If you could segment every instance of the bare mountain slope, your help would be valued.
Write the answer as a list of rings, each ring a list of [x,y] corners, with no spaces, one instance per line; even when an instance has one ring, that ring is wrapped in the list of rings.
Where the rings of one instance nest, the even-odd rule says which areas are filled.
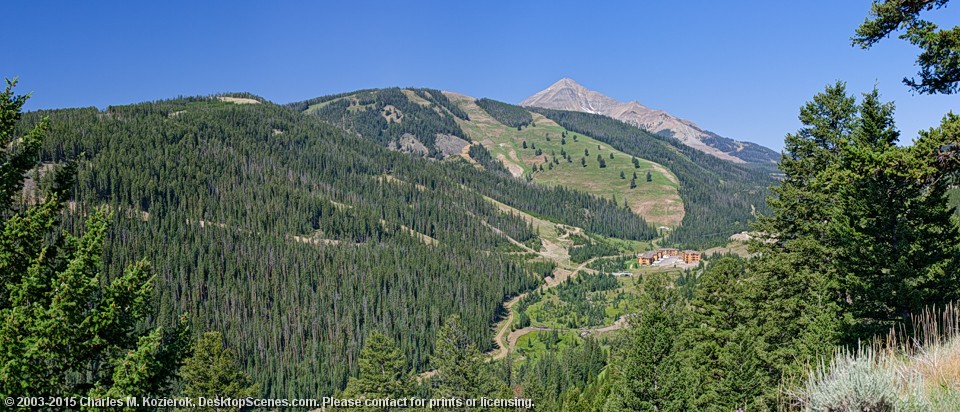
[[[749,142],[742,142],[723,137],[701,128],[691,121],[675,117],[664,111],[649,108],[635,101],[623,103],[595,91],[590,90],[569,78],[564,78],[521,102],[522,106],[574,111],[605,115],[645,129],[653,133],[674,137],[687,145],[717,157],[739,163],[761,163],[776,162],[779,158],[779,154],[771,149]]]

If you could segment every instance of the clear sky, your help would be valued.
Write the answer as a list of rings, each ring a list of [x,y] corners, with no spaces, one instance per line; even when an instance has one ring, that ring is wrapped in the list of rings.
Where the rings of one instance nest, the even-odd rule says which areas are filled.
[[[20,1],[4,5],[5,47],[0,58],[0,77],[20,76],[19,92],[33,92],[28,109],[113,105],[191,95],[245,90],[281,104],[361,88],[400,86],[430,87],[516,103],[563,77],[571,77],[587,87],[623,101],[632,100],[689,119],[721,135],[781,149],[784,135],[799,128],[798,108],[832,81],[845,80],[851,92],[866,92],[877,83],[885,100],[896,100],[898,124],[907,143],[921,129],[935,126],[946,112],[960,109],[960,96],[912,95],[900,79],[915,75],[916,48],[891,38],[867,52],[850,46],[849,38],[868,13],[870,0],[760,1],[627,1],[623,2],[509,1],[162,1]],[[939,11],[938,23],[957,25],[959,3]]]

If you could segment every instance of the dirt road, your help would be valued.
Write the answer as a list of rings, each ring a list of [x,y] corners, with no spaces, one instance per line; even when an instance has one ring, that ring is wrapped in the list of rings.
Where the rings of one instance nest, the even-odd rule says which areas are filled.
[[[508,337],[509,351],[514,351],[517,343],[520,337],[529,333],[536,331],[556,331],[560,332],[577,331],[583,336],[586,334],[596,334],[613,331],[621,329],[626,325],[627,315],[619,317],[612,325],[602,327],[582,328],[560,328],[538,327],[527,327],[511,332]]]

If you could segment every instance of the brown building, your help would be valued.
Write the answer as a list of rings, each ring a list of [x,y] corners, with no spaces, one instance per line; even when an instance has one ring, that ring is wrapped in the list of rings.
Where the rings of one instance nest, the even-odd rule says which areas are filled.
[[[662,248],[657,251],[660,253],[661,257],[664,256],[679,256],[680,254],[680,250],[675,248]]]
[[[638,255],[638,261],[640,265],[652,265],[654,261],[660,258],[659,252],[649,251]]]
[[[681,254],[682,260],[687,264],[698,263],[701,259],[701,253],[696,251],[690,250],[684,250]]]

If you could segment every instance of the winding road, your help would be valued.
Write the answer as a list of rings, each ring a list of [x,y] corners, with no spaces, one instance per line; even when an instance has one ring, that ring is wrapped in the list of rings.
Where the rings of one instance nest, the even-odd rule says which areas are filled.
[[[539,327],[531,326],[516,330],[511,332],[510,329],[513,323],[514,315],[512,308],[519,300],[527,296],[531,292],[525,292],[504,303],[504,308],[508,311],[508,316],[500,322],[500,328],[495,338],[496,348],[488,352],[490,361],[502,359],[510,352],[515,349],[517,340],[522,336],[533,331],[579,331],[583,333],[600,333],[622,329],[625,324],[626,317],[622,316],[612,325],[603,327],[571,329]],[[558,285],[581,271],[594,271],[586,267],[596,259],[622,256],[620,255],[612,255],[592,258],[584,262],[571,272],[560,269],[555,271],[555,276],[545,279],[545,283],[537,290],[544,291]],[[569,273],[565,277],[558,273],[560,271]]]

